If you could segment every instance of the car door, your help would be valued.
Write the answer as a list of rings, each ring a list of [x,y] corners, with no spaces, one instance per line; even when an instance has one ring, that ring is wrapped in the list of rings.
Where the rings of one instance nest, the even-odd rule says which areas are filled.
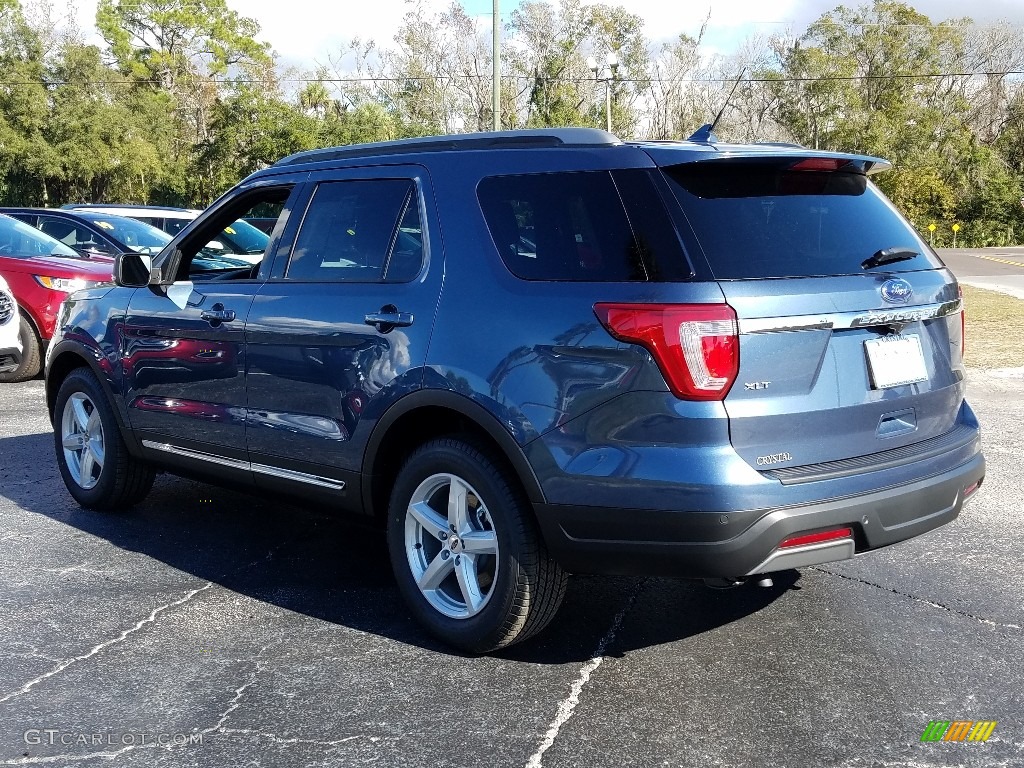
[[[336,504],[358,509],[358,474],[369,431],[375,419],[400,395],[421,386],[423,365],[441,285],[442,268],[428,174],[420,167],[391,167],[384,169],[356,169],[311,175],[306,207],[289,254],[279,253],[272,278],[262,287],[252,307],[246,329],[248,356],[248,447],[258,483],[328,492]]]
[[[245,325],[253,299],[271,267],[273,253],[280,239],[280,231],[270,241],[259,265],[211,254],[205,246],[224,226],[252,207],[272,201],[280,208],[279,229],[284,231],[292,198],[299,188],[298,179],[284,178],[238,192],[207,213],[168,246],[171,262],[164,267],[174,280],[168,284],[150,286],[137,290],[130,301],[123,332],[123,364],[126,398],[133,429],[139,433],[146,450],[160,452],[162,461],[172,456],[186,463],[199,462],[203,468],[213,464],[249,473],[245,444],[246,404]]]

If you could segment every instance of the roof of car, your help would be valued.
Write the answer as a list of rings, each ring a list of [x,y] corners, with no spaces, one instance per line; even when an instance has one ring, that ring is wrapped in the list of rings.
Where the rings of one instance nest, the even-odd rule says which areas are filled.
[[[659,165],[665,165],[727,157],[762,157],[773,155],[800,157],[834,157],[852,161],[862,172],[873,173],[891,167],[888,162],[880,158],[852,153],[839,153],[810,149],[794,144],[772,142],[744,144],[722,143],[712,137],[706,140],[623,141],[611,133],[595,128],[570,127],[472,133],[422,137],[310,150],[287,156],[255,176],[287,170],[292,166],[354,159],[441,152],[572,148],[609,149],[626,147],[643,150]]]
[[[349,158],[445,151],[511,149],[530,149],[575,146],[597,147],[622,145],[622,141],[612,134],[602,130],[591,128],[567,127],[456,134],[409,138],[396,140],[310,150],[290,155],[278,161],[273,167],[278,167]]]
[[[63,210],[73,211],[77,210],[108,213],[114,214],[118,210],[137,214],[169,217],[166,214],[183,214],[174,218],[194,218],[201,212],[193,209],[165,206],[152,206],[129,204],[100,204],[70,203],[62,206]]]

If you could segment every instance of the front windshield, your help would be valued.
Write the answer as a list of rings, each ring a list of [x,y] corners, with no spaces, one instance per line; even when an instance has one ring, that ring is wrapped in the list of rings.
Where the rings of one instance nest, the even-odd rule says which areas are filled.
[[[29,225],[6,216],[0,216],[0,256],[20,258],[27,258],[52,255],[75,258],[83,258],[81,254],[72,248]]]
[[[120,216],[93,214],[85,215],[92,223],[108,232],[115,238],[132,250],[151,255],[158,253],[172,238],[169,234],[155,227],[137,220]]]

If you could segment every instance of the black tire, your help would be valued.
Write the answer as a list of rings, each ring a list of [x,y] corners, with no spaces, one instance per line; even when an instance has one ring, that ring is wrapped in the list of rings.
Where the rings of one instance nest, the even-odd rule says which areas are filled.
[[[472,653],[487,653],[527,639],[541,631],[554,617],[563,599],[568,576],[549,555],[537,529],[528,500],[514,477],[484,449],[463,438],[442,438],[425,443],[411,454],[400,470],[394,486],[388,512],[388,546],[399,590],[417,620],[434,636],[451,645]],[[498,553],[493,564],[493,574],[488,574],[489,595],[478,613],[460,618],[449,617],[429,602],[414,576],[407,541],[406,521],[412,496],[428,479],[441,474],[455,475],[466,482],[482,502],[489,530],[496,538]]]
[[[71,372],[61,385],[55,403],[53,415],[55,447],[57,462],[62,478],[70,493],[81,506],[90,509],[116,511],[128,509],[144,499],[152,487],[155,472],[150,465],[130,455],[121,435],[113,410],[93,372],[85,367]],[[62,421],[68,399],[79,393],[88,398],[99,418],[105,455],[94,486],[85,488],[76,480],[69,467],[62,440]]]
[[[23,382],[35,378],[40,373],[42,356],[41,341],[30,323],[21,315],[19,319],[19,335],[23,349],[20,362],[16,369],[0,374],[0,383],[14,383]]]

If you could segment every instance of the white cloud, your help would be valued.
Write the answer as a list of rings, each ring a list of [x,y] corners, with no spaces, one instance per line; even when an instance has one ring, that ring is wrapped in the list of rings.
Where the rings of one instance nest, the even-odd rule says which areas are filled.
[[[261,25],[261,35],[286,62],[311,67],[315,59],[323,62],[345,42],[354,37],[375,39],[380,45],[389,46],[408,6],[405,0],[340,0],[333,2],[312,0],[229,0],[229,5],[240,13],[256,19]],[[765,17],[764,0],[713,0],[675,3],[664,0],[619,0],[621,5],[644,19],[646,35],[652,39],[666,39],[684,32],[695,36],[711,6],[711,31],[721,34]],[[88,34],[94,31],[96,0],[79,0],[77,14],[79,24]],[[471,15],[488,15],[492,4],[487,0],[463,0],[463,5]],[[796,0],[780,0],[773,4],[772,20],[785,17]],[[500,8],[504,19],[517,4],[517,0],[503,0]],[[427,6],[441,10],[450,3],[446,0],[426,0]]]
[[[309,68],[317,61],[324,62],[344,43],[354,37],[375,39],[379,45],[388,47],[409,5],[403,0],[228,0],[230,6],[242,14],[256,19],[261,25],[261,35],[281,56],[284,63]],[[825,12],[840,4],[843,0],[681,0],[618,0],[618,4],[645,20],[645,34],[652,40],[665,40],[682,33],[697,35],[710,7],[711,17],[706,40],[710,48],[727,52],[734,48],[750,33],[770,34],[784,31],[788,25],[798,30]],[[937,20],[971,11],[979,21],[991,21],[998,18],[1024,24],[1024,2],[1020,0],[987,0],[965,8],[961,0],[910,0],[910,4]],[[78,0],[77,17],[80,25],[89,35],[93,34],[96,0]],[[482,17],[490,12],[491,0],[460,0],[469,14]],[[518,4],[518,0],[501,0],[503,19]],[[423,0],[428,7],[440,10],[449,5],[450,0]],[[859,0],[845,0],[848,6],[859,6]]]

